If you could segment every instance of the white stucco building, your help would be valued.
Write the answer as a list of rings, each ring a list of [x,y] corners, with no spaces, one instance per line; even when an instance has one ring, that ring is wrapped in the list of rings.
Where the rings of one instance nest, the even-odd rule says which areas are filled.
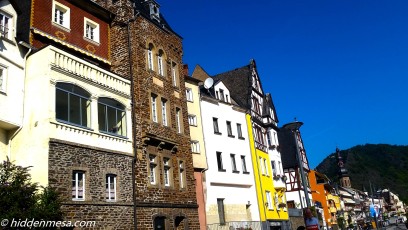
[[[25,47],[23,42],[19,44],[19,42],[16,37],[17,31],[17,13],[18,9],[16,4],[6,0],[0,2],[0,160],[4,160],[8,157],[10,157],[11,146],[14,138],[22,126],[23,120],[23,108],[24,86],[24,77],[25,55],[29,52],[29,48]]]
[[[235,105],[230,96],[230,92],[221,81],[217,81],[209,90],[202,88],[201,105],[204,138],[208,165],[208,169],[206,172],[206,182],[207,192],[206,203],[207,225],[228,223],[232,227],[245,226],[245,222],[259,221],[259,215],[253,171],[251,161],[251,156],[245,116],[247,111]]]

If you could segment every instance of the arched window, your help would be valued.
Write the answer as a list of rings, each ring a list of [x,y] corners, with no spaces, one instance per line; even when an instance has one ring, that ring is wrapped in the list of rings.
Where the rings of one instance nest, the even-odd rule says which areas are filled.
[[[158,216],[154,218],[154,230],[165,230],[166,228],[166,222],[165,224],[166,220],[166,217],[162,216]]]
[[[153,57],[153,53],[154,47],[152,43],[149,43],[148,50],[148,54],[147,52],[148,56],[147,55],[148,66],[149,70],[154,70]]]
[[[164,69],[163,62],[164,54],[163,50],[159,50],[158,54],[157,55],[158,69],[158,73],[160,76],[164,76]]]
[[[86,127],[89,127],[90,123],[90,94],[83,89],[73,84],[67,83],[58,82],[56,85],[56,120],[62,121]]]
[[[125,107],[120,103],[115,100],[108,98],[98,98],[98,113],[99,131],[122,136],[126,136],[126,118]]]

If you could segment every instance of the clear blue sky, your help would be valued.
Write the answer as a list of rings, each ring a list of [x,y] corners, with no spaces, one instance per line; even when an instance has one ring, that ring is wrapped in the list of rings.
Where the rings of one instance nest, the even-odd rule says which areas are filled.
[[[184,62],[189,65],[191,72],[198,63],[211,75],[246,65],[252,57],[256,60],[264,91],[271,93],[276,107],[280,126],[293,121],[294,117],[303,122],[301,130],[310,165],[313,169],[329,154],[335,151],[336,146],[343,150],[359,144],[372,143],[381,143],[403,145],[408,144],[408,36],[408,0],[260,0],[256,1],[230,0],[158,0],[161,12],[175,31],[183,37],[184,53]]]

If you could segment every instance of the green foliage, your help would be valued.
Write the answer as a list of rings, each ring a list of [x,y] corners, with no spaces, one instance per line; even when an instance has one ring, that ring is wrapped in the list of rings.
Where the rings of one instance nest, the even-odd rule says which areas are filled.
[[[374,190],[381,188],[384,189],[389,189],[394,193],[399,194],[400,199],[407,203],[408,199],[408,169],[408,146],[402,146],[382,144],[368,144],[364,145],[359,145],[339,152],[345,162],[346,167],[348,170],[352,185],[353,188],[362,190],[364,189],[371,194],[369,182],[370,180]],[[335,153],[332,153],[317,166],[316,170],[327,175],[334,182],[338,182],[338,174],[337,157]]]
[[[337,223],[339,227],[339,229],[345,229],[345,222],[344,217],[338,217],[337,219]]]
[[[29,173],[29,167],[24,167],[18,166],[7,160],[0,163],[0,220],[6,219],[10,220],[23,220],[27,219],[44,220],[50,220],[55,221],[62,220],[62,213],[60,209],[61,203],[57,192],[53,189],[48,187],[42,189],[35,183],[31,183],[31,176]]]

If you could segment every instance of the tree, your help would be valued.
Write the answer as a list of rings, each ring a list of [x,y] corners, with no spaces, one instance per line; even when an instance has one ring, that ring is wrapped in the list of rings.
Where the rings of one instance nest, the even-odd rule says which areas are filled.
[[[0,164],[0,220],[7,219],[10,224],[13,219],[16,221],[28,219],[43,220],[57,221],[62,220],[61,204],[59,196],[55,189],[48,187],[45,188],[41,187],[36,183],[31,182],[31,176],[29,172],[30,167],[24,167],[16,165],[7,159]]]

